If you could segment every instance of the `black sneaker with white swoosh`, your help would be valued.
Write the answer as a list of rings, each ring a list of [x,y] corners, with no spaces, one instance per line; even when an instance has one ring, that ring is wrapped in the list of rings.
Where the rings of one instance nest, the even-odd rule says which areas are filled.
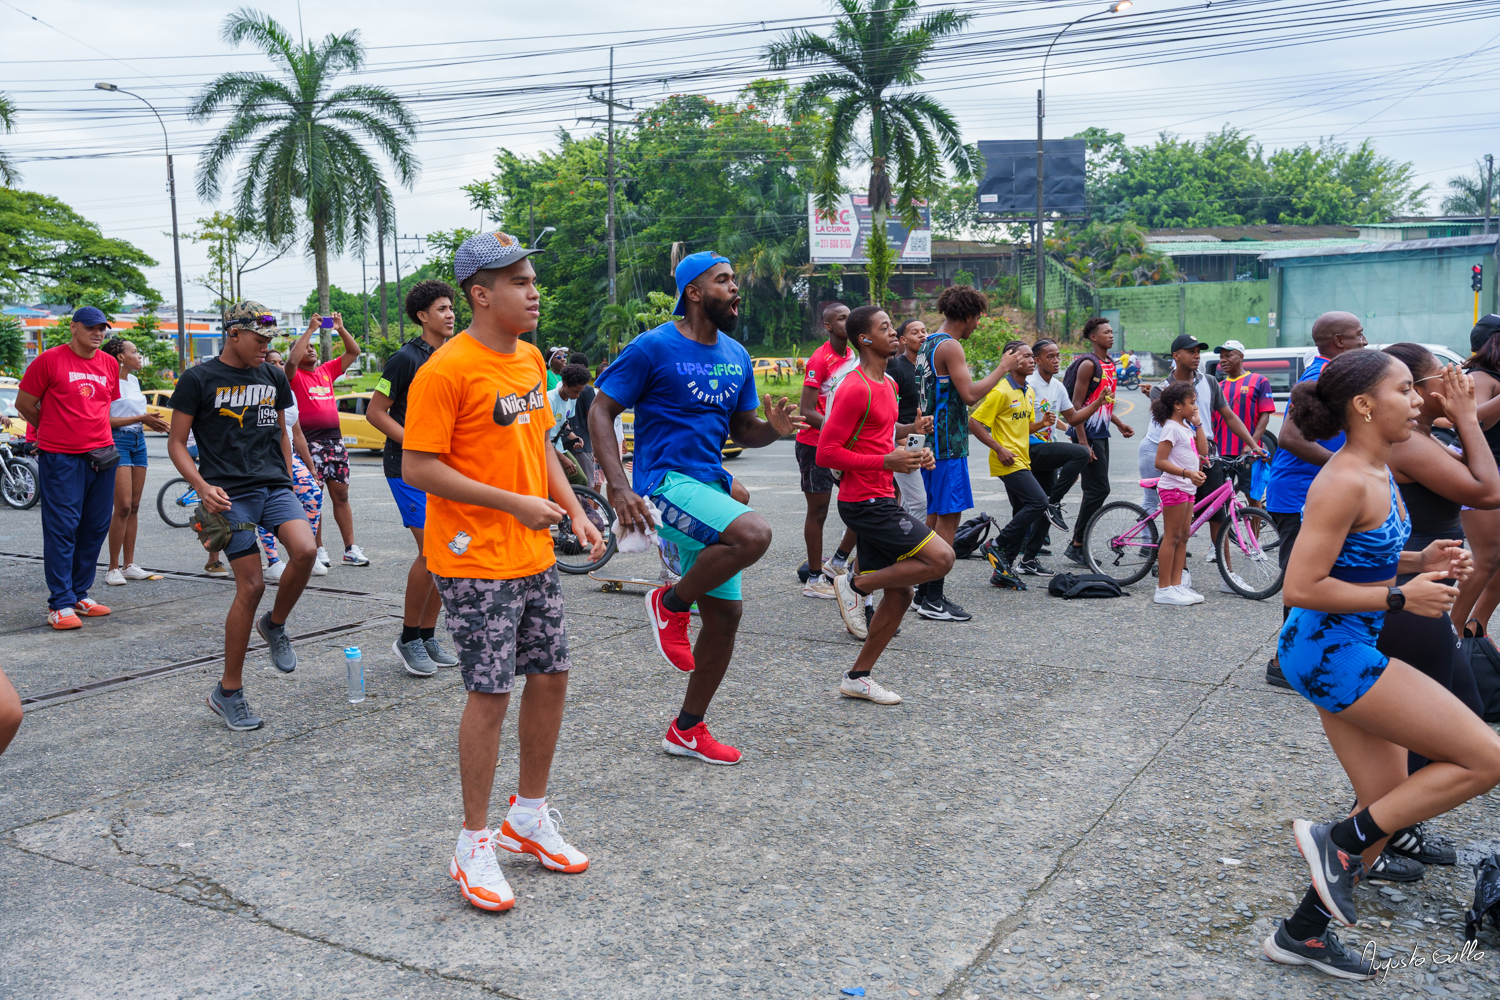
[[[1284,925],[1278,925],[1277,929],[1265,939],[1262,949],[1267,958],[1280,964],[1310,966],[1328,975],[1343,979],[1360,980],[1373,979],[1376,973],[1372,961],[1362,954],[1349,952],[1331,929],[1326,929],[1322,935],[1301,941],[1294,940],[1285,930]]]
[[[1333,823],[1315,824],[1299,819],[1294,821],[1293,830],[1296,845],[1309,865],[1312,880],[1320,898],[1334,919],[1347,926],[1354,926],[1358,920],[1352,891],[1363,866],[1360,856],[1346,852],[1330,839]]]

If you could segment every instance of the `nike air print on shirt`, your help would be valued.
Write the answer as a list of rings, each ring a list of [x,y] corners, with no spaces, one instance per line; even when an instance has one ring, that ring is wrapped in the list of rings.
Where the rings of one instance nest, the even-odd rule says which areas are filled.
[[[512,393],[503,396],[497,391],[493,415],[495,423],[503,427],[507,427],[514,423],[529,424],[532,412],[545,409],[548,405],[544,380],[524,395]]]

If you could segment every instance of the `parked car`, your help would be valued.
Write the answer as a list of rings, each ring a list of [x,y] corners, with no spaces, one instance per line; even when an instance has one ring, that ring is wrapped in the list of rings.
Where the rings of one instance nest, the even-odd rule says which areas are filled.
[[[5,377],[0,379],[0,432],[7,432],[23,439],[26,432],[26,424],[15,405],[15,401],[19,390],[19,380],[13,378]]]
[[[161,418],[170,424],[172,419],[172,410],[168,404],[172,396],[174,389],[158,389],[156,390],[144,390],[143,394],[147,400],[147,412]]]
[[[365,415],[370,400],[373,392],[363,392],[335,396],[345,447],[351,449],[367,449],[377,453],[383,450],[386,439],[385,435],[371,425]]]
[[[790,358],[753,358],[753,373],[758,376],[770,376],[779,377],[790,374],[796,371],[796,362]]]
[[[1245,353],[1245,370],[1263,375],[1270,379],[1274,398],[1279,404],[1277,412],[1284,415],[1285,405],[1293,386],[1317,354],[1315,347],[1248,349]],[[1465,359],[1450,348],[1439,344],[1422,344],[1444,363],[1461,364]],[[1210,351],[1201,354],[1200,367],[1211,376],[1218,377],[1218,354]],[[1367,349],[1381,350],[1388,344],[1370,344]]]
[[[634,415],[632,410],[626,410],[621,414],[621,418],[624,434],[624,450],[627,457],[632,456],[634,448],[634,438],[633,427]],[[725,460],[736,458],[743,452],[743,448],[731,439],[727,438],[721,451],[722,456]]]

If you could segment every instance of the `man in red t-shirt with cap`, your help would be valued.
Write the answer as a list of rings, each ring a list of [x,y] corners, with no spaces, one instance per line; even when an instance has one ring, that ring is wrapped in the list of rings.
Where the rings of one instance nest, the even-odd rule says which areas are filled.
[[[362,353],[359,345],[345,327],[339,312],[332,315],[333,329],[339,334],[345,349],[341,356],[320,365],[311,343],[312,335],[322,326],[322,316],[311,316],[306,332],[292,345],[285,359],[284,370],[290,381],[298,409],[298,421],[307,440],[314,467],[311,471],[332,501],[334,516],[344,543],[343,565],[364,566],[370,563],[355,541],[351,506],[349,502],[349,464],[334,394],[334,383]],[[330,560],[322,543],[320,525],[317,554],[318,561],[328,567]]]
[[[37,430],[38,460],[45,575],[49,591],[48,618],[54,630],[80,629],[79,615],[94,617],[108,615],[111,610],[87,597],[95,579],[97,560],[112,517],[116,466],[119,460],[110,424],[110,404],[119,397],[119,363],[100,349],[110,324],[103,311],[88,305],[71,316],[71,341],[42,352],[24,371],[15,404],[24,419]]]

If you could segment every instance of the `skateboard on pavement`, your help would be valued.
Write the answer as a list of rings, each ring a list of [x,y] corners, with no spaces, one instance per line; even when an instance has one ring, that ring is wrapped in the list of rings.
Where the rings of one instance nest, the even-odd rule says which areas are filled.
[[[601,592],[622,592],[624,587],[628,585],[641,587],[650,590],[666,585],[672,581],[656,580],[651,580],[635,577],[612,577],[604,575],[598,571],[590,571],[587,575],[591,579],[601,584]]]

